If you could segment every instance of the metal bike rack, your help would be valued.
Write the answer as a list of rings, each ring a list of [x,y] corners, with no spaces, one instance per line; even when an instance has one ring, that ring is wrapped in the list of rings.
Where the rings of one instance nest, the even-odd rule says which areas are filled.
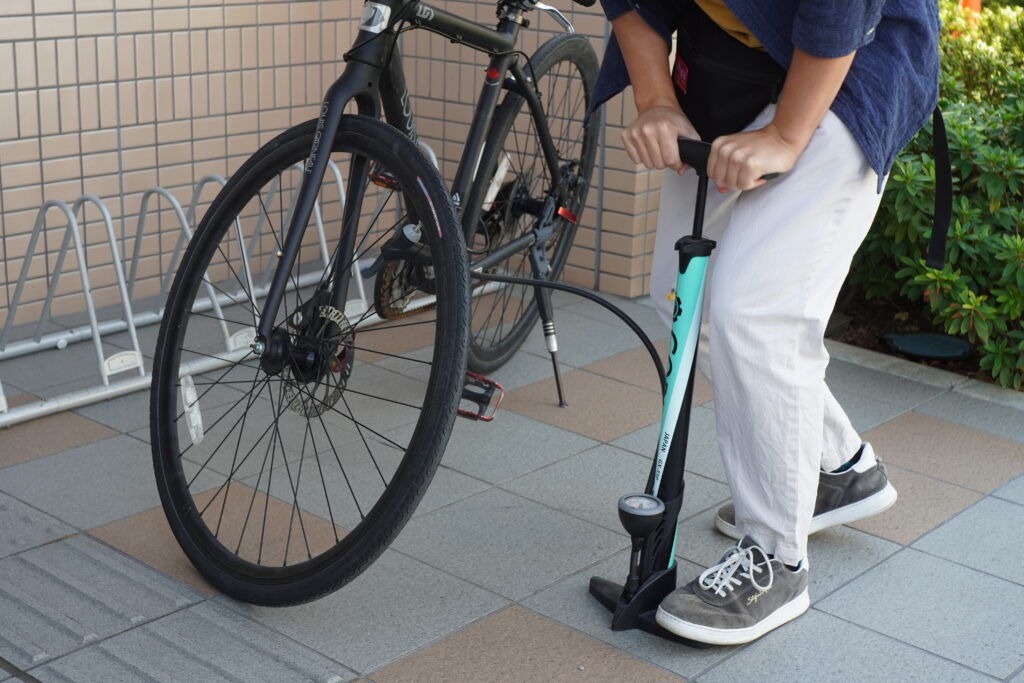
[[[71,204],[55,199],[44,202],[38,212],[0,339],[0,360],[6,360],[49,349],[64,349],[71,343],[92,339],[95,349],[99,380],[95,386],[12,408],[7,403],[0,375],[0,428],[58,412],[113,398],[148,388],[152,378],[145,366],[136,331],[138,327],[159,323],[170,284],[171,273],[161,277],[159,305],[155,310],[134,311],[132,302],[141,256],[141,241],[146,232],[151,203],[162,199],[168,203],[179,225],[180,231],[172,253],[172,263],[176,263],[191,236],[203,189],[211,183],[223,186],[226,179],[216,175],[207,175],[198,180],[186,211],[171,193],[159,186],[144,192],[135,230],[135,242],[127,266],[120,253],[111,214],[102,201],[94,195],[85,194]],[[49,278],[43,311],[30,337],[17,340],[11,339],[14,320],[23,295],[33,259],[41,255],[45,260],[51,254],[38,252],[39,237],[46,229],[48,212],[55,209],[67,220],[52,274]],[[95,207],[101,213],[120,300],[121,315],[99,320],[90,284],[83,229],[77,215],[87,206]],[[67,253],[73,246],[89,323],[55,332],[42,334],[43,324],[53,320],[51,311]],[[215,310],[251,293],[253,301],[266,293],[272,268],[266,268],[263,273],[252,273],[248,255],[261,236],[262,224],[249,239],[247,249],[238,233],[249,292],[218,292],[204,279],[205,296],[197,301],[194,310]],[[215,358],[198,359],[182,366],[181,376],[203,373],[236,362],[250,352],[249,346],[255,333],[251,327],[233,332],[221,321],[224,351]],[[370,309],[357,262],[353,267],[357,296],[346,303],[346,315],[361,317]],[[318,202],[314,208],[314,222],[322,261],[326,265],[330,259],[321,209]],[[131,349],[105,355],[103,337],[128,331]],[[345,196],[342,174],[333,161],[329,168],[343,204]],[[306,286],[319,280],[315,272],[300,277],[292,286]],[[431,305],[434,297],[426,297],[412,302],[410,310]],[[360,322],[360,327],[382,322],[376,314],[369,314]],[[133,371],[133,376],[112,381],[112,377]],[[269,192],[280,192],[279,183],[274,183]],[[292,192],[292,210],[297,193]]]

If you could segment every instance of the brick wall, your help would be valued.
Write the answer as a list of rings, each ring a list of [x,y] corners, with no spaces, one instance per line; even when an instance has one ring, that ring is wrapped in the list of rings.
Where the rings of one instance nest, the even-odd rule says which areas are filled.
[[[71,201],[85,193],[96,194],[110,209],[122,251],[130,255],[143,191],[157,184],[166,188],[187,208],[195,184],[208,173],[227,176],[262,143],[286,127],[314,116],[322,93],[343,69],[340,55],[352,41],[362,6],[355,0],[294,0],[287,2],[232,0],[1,0],[0,19],[0,308],[6,313],[39,206],[50,197]],[[592,286],[595,262],[600,266],[600,289],[630,297],[645,293],[657,200],[650,173],[637,173],[618,143],[622,124],[631,117],[631,97],[618,97],[607,106],[607,145],[566,275],[569,281]],[[403,36],[409,83],[422,137],[437,151],[447,178],[452,176],[481,79],[481,55],[420,30]],[[166,202],[156,202],[144,236],[139,296],[156,293],[161,274],[172,267],[170,256],[179,228]],[[50,211],[44,236],[48,258],[35,259],[16,322],[38,318],[64,225],[58,212]],[[113,273],[98,212],[85,209],[90,274],[99,304],[116,302]],[[601,54],[606,28],[602,15],[562,0],[558,3]],[[54,313],[69,313],[83,307],[72,260],[68,262]],[[527,53],[559,29],[551,19],[535,14],[522,46]],[[493,3],[437,2],[440,7],[493,24]],[[595,254],[597,205],[601,204],[600,258]],[[201,197],[207,202],[217,190],[211,183]]]

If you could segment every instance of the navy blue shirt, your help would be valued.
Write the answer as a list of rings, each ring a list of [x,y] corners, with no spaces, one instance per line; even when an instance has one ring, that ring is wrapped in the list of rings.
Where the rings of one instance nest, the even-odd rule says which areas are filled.
[[[814,56],[832,58],[858,52],[831,109],[845,123],[879,177],[879,191],[897,153],[927,121],[937,102],[939,67],[938,40],[939,22],[937,0],[725,0],[726,5],[758,40],[773,59],[787,69],[795,46]],[[677,11],[681,0],[600,0],[609,20],[633,9],[668,43],[678,24]],[[602,103],[629,85],[629,78],[620,49],[613,35],[606,51],[595,92],[595,103]]]

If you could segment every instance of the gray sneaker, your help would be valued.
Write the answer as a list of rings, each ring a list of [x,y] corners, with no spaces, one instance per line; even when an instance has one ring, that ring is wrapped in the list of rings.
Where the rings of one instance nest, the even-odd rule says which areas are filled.
[[[897,501],[897,491],[888,480],[884,466],[878,461],[870,444],[865,442],[846,470],[839,472],[820,472],[816,503],[809,533],[814,533],[833,526],[851,523],[880,513],[891,507]],[[741,534],[735,523],[735,509],[731,503],[718,509],[714,522],[717,529],[726,536],[739,539]]]
[[[696,579],[668,595],[659,606],[656,616],[657,623],[674,634],[699,642],[720,645],[735,645],[752,641],[804,613],[809,607],[807,561],[803,560],[794,572],[777,559],[770,559],[763,549],[745,537],[726,553],[718,564],[707,569]]]

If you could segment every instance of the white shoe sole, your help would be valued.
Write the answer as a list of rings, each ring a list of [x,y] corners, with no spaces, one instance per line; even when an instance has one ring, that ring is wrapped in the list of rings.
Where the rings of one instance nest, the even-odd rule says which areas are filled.
[[[897,499],[897,491],[888,481],[886,487],[872,495],[862,500],[816,516],[812,518],[809,534],[813,534],[824,529],[839,525],[852,523],[883,512],[893,506]],[[741,535],[738,527],[723,520],[717,513],[714,519],[715,527],[723,534],[731,538],[740,539]]]
[[[672,633],[694,641],[716,645],[737,645],[747,643],[757,639],[774,629],[796,618],[809,609],[809,595],[806,588],[802,593],[753,626],[737,629],[722,629],[691,623],[670,614],[659,606],[656,616],[657,623]]]

